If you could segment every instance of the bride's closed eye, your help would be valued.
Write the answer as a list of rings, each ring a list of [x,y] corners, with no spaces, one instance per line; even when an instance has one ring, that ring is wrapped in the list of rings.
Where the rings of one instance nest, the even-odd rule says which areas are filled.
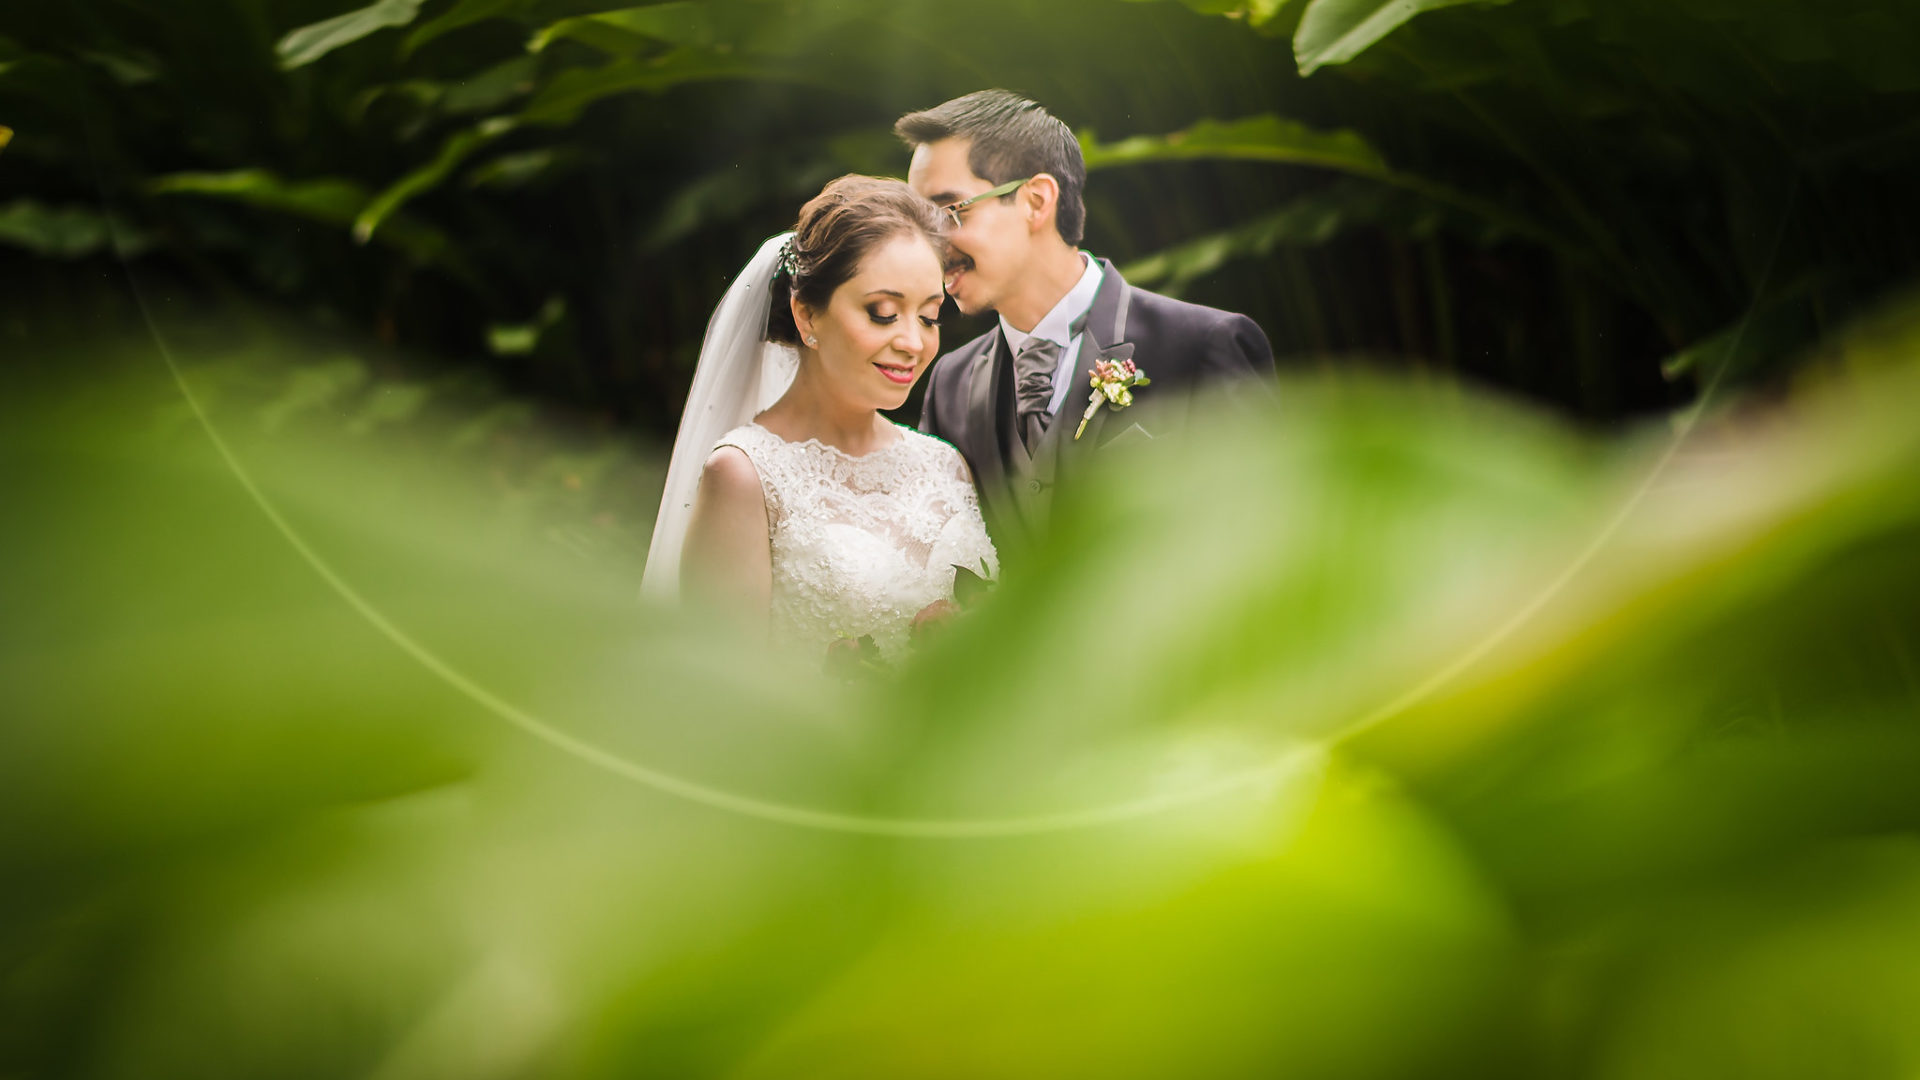
[[[896,323],[899,317],[897,313],[882,315],[877,309],[869,308],[868,313],[870,320],[878,325],[892,325]],[[924,326],[931,329],[940,327],[941,323],[938,317],[921,316],[920,319]]]

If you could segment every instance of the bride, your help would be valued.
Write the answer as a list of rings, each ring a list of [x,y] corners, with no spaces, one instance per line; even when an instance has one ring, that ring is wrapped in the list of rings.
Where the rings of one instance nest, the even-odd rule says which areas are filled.
[[[834,181],[803,207],[793,232],[767,240],[728,290],[709,324],[670,464],[644,576],[645,594],[662,599],[678,595],[733,612],[780,645],[804,649],[818,659],[847,643],[869,638],[884,663],[901,659],[917,617],[932,617],[949,609],[959,568],[993,577],[999,568],[964,458],[950,445],[879,415],[900,407],[938,352],[945,222],[939,210],[898,181],[848,175]]]

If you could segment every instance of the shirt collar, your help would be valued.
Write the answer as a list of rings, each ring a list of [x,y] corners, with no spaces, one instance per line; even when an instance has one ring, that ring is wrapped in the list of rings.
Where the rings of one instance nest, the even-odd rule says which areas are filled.
[[[1085,252],[1080,252],[1085,264],[1082,276],[1063,298],[1037,323],[1031,332],[1023,333],[1012,327],[1002,315],[999,322],[1010,351],[1017,353],[1032,337],[1050,340],[1064,347],[1071,344],[1071,326],[1091,307],[1100,286],[1102,275],[1098,260]]]

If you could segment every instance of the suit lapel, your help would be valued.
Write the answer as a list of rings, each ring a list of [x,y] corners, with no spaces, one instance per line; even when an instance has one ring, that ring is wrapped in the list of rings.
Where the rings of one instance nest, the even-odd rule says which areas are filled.
[[[1102,278],[1089,313],[1067,394],[1035,454],[1034,472],[1048,487],[1057,481],[1061,461],[1096,445],[1099,432],[1111,410],[1104,407],[1097,411],[1079,441],[1073,437],[1088,404],[1094,367],[1098,360],[1132,350],[1125,342],[1126,323],[1130,307],[1130,288],[1110,261],[1101,258]]]
[[[971,362],[968,379],[967,430],[973,437],[976,483],[991,516],[1004,527],[1021,521],[1020,510],[1009,473],[1009,443],[1018,448],[1019,439],[1007,437],[1012,431],[1012,416],[1001,416],[1009,365],[1001,361],[1005,348],[1004,336],[996,323],[981,351]],[[1016,468],[1024,469],[1026,462],[1022,449]]]

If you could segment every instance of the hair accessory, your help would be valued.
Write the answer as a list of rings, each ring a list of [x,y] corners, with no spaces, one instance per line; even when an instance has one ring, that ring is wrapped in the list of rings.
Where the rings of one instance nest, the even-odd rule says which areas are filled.
[[[795,253],[794,237],[789,236],[781,247],[779,265],[781,270],[790,278],[797,278],[799,273],[798,259]]]

